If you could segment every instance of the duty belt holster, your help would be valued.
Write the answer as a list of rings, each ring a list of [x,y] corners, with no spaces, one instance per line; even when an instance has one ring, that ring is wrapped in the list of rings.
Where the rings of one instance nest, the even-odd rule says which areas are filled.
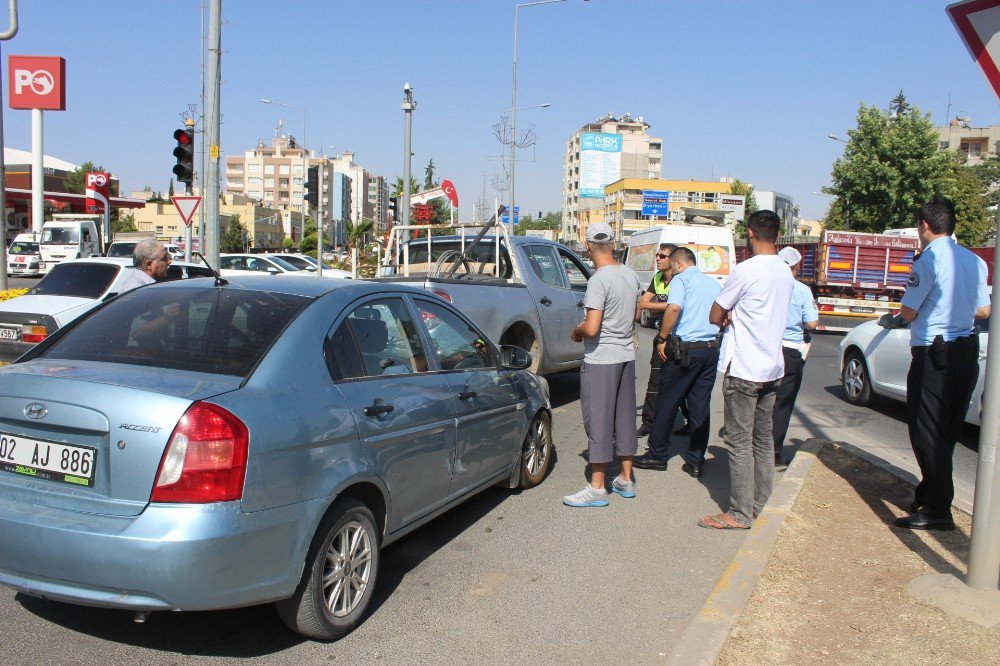
[[[682,342],[679,336],[670,334],[667,339],[667,359],[674,362],[679,362],[681,366],[685,368],[689,366],[689,356],[686,344]]]
[[[939,370],[945,369],[948,365],[948,355],[947,346],[942,335],[937,335],[930,346],[929,353],[932,362],[935,368]]]

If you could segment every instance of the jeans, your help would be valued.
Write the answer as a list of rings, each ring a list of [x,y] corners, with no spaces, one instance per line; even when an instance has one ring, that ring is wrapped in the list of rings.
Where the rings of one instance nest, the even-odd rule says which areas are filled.
[[[725,442],[729,449],[731,492],[729,514],[743,525],[750,525],[766,503],[772,491],[774,472],[774,450],[772,418],[778,381],[756,382],[734,377],[726,373],[723,382],[723,391],[725,406]]]

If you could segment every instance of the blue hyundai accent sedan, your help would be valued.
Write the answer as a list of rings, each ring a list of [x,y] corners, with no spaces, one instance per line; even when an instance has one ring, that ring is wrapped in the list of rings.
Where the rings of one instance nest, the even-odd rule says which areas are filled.
[[[0,583],[26,594],[72,603],[147,611],[223,609],[274,601],[288,627],[311,638],[334,639],[350,631],[363,617],[378,577],[379,549],[489,486],[530,487],[543,480],[553,455],[548,385],[526,371],[531,357],[516,346],[499,349],[447,302],[424,290],[357,281],[248,277],[226,280],[200,279],[143,287],[116,298],[54,334],[0,374]]]

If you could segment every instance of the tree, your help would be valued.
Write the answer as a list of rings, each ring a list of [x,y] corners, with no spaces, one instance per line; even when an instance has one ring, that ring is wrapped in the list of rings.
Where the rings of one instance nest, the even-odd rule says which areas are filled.
[[[923,115],[917,107],[909,105],[901,94],[892,101],[893,108],[903,112],[891,117],[875,106],[861,104],[857,116],[857,128],[847,132],[850,138],[845,147],[844,156],[834,161],[831,177],[833,184],[824,191],[837,197],[827,215],[826,228],[880,233],[889,228],[913,226],[915,215],[923,203],[935,196],[944,195],[954,176],[951,155],[938,148],[938,139],[928,115]]]
[[[65,182],[66,191],[70,193],[79,194],[84,194],[86,173],[93,171],[104,171],[103,166],[95,166],[92,161],[87,161],[75,170],[68,173]]]
[[[111,229],[112,239],[116,233],[130,232],[134,232],[138,230],[134,221],[134,216],[131,212],[127,214],[118,216],[117,219],[111,219]]]
[[[955,234],[959,243],[968,247],[975,247],[983,244],[989,236],[991,228],[991,217],[987,208],[987,186],[982,182],[974,169],[964,166],[962,157],[956,154],[952,161],[952,172],[944,188],[943,195],[955,204],[956,214],[956,227]]]
[[[545,216],[539,219],[521,218],[515,230],[515,235],[526,235],[525,231],[532,230],[557,230],[562,228],[562,216],[561,212],[548,212]]]
[[[244,251],[244,238],[246,234],[246,230],[240,221],[239,215],[234,215],[231,219],[220,239],[220,251],[228,253],[236,253]]]
[[[168,194],[168,198],[172,198],[173,197],[175,193],[174,188],[174,182],[172,178],[171,177],[169,184]]]
[[[401,197],[403,193],[403,179],[401,176],[397,176],[394,183],[391,197]],[[411,176],[410,181],[410,194],[417,194],[420,190],[418,182]]]
[[[374,226],[374,221],[369,219],[364,219],[356,225],[349,220],[345,219],[344,224],[347,246],[350,250],[358,246],[359,241],[363,241],[365,236]]]
[[[734,179],[731,184],[730,189],[730,193],[736,195],[741,195],[745,197],[745,209],[744,218],[737,221],[734,231],[734,235],[739,236],[746,236],[746,220],[755,212],[759,209],[754,193],[753,186],[739,179]]]
[[[427,190],[433,189],[439,185],[438,181],[434,180],[434,159],[431,157],[431,161],[427,163],[427,167],[424,171],[424,189]]]
[[[313,233],[304,235],[299,245],[299,253],[308,254],[315,251],[317,247],[318,238],[314,228]]]
[[[907,101],[903,91],[901,89],[898,94],[890,101],[889,112],[891,118],[897,118],[905,115],[909,113],[911,109],[911,105]]]
[[[282,249],[285,251],[290,251],[294,245],[294,241],[289,237],[285,237],[282,241]]]

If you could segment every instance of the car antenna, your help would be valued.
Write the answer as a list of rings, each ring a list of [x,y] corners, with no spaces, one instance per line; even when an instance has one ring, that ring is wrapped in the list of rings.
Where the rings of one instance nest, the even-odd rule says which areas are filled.
[[[220,272],[211,266],[204,255],[200,253],[201,259],[206,266],[212,271],[215,276],[215,281],[214,286],[217,287],[224,286],[229,284],[228,280],[224,279],[221,275]]]

